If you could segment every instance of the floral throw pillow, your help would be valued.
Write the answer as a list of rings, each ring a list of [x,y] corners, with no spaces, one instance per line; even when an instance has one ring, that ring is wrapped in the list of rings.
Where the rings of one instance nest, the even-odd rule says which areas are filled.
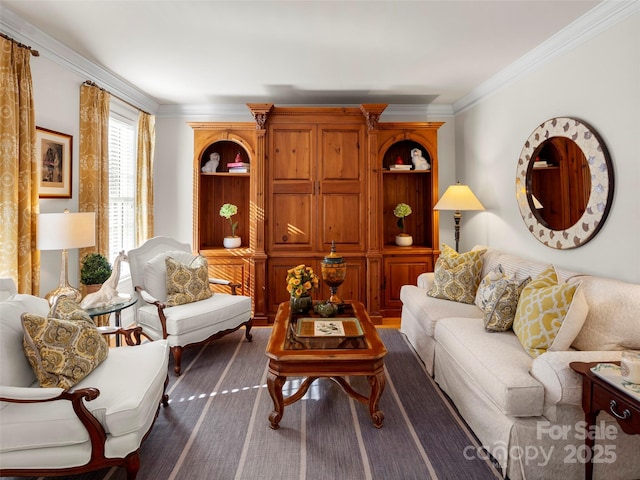
[[[182,264],[171,257],[166,257],[167,306],[172,306],[181,305],[198,301],[210,298],[213,294],[210,288],[208,278],[208,264],[206,259],[202,256],[196,256],[189,265]]]
[[[491,332],[503,332],[511,329],[513,324],[521,292],[531,280],[530,276],[520,282],[512,278],[503,277],[494,282],[486,304],[483,310],[484,314],[483,317],[485,329]]]
[[[83,318],[63,319],[24,313],[21,317],[24,334],[23,347],[27,358],[41,386],[46,388],[55,387],[69,389],[95,369],[108,356],[109,348],[106,340],[91,320],[87,320]]]
[[[426,293],[431,297],[444,299],[471,304],[475,303],[476,293],[480,280],[479,276],[482,268],[483,259],[482,257],[486,250],[473,251],[460,254],[450,247],[443,245],[443,252],[436,262],[434,270],[434,282],[432,288]]]

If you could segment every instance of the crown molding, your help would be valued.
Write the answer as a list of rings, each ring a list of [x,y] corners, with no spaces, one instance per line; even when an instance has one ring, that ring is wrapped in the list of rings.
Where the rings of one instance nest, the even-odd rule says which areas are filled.
[[[158,117],[186,117],[191,119],[195,119],[211,121],[253,121],[253,117],[245,104],[198,104],[194,105],[176,104],[160,105],[157,114]],[[391,104],[385,110],[382,116],[406,117],[410,117],[415,120],[416,117],[453,117],[453,109],[451,105],[409,105]],[[319,106],[358,107],[360,105],[316,105]],[[294,106],[292,105],[278,105],[281,106]]]
[[[495,75],[475,88],[470,93],[453,104],[454,116],[470,108],[524,76],[534,69],[571,50],[589,40],[640,10],[640,0],[605,0],[588,12]]]
[[[159,105],[154,99],[123,79],[102,67],[90,61],[65,45],[35,27],[10,10],[0,5],[0,28],[8,35],[20,42],[26,44],[39,51],[41,56],[50,60],[88,80],[93,81],[115,96],[145,111],[154,114],[158,111]]]

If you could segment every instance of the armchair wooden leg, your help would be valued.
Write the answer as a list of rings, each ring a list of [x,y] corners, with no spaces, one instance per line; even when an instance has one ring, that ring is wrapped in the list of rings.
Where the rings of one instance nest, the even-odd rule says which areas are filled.
[[[124,468],[125,468],[127,480],[135,480],[140,466],[140,460],[138,452],[136,451],[125,458]]]
[[[251,342],[252,340],[252,335],[250,332],[250,331],[252,327],[252,323],[250,320],[249,322],[245,324],[245,337],[248,342]]]
[[[175,364],[174,367],[174,371],[176,376],[180,376],[181,372],[181,364],[182,352],[183,348],[179,346],[175,346],[177,347],[172,347],[171,350],[173,354]]]

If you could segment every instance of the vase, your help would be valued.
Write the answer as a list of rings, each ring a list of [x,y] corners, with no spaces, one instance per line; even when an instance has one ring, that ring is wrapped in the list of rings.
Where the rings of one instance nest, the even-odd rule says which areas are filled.
[[[412,236],[404,233],[403,233],[396,235],[395,240],[396,245],[401,246],[411,246],[413,242],[413,240]]]
[[[347,270],[347,265],[343,258],[336,253],[335,241],[332,241],[331,251],[329,255],[325,256],[324,259],[321,263],[321,271],[323,280],[330,288],[331,295],[328,301],[333,304],[342,304],[342,299],[337,294],[338,287],[344,282]]]
[[[313,306],[313,301],[311,295],[304,295],[297,297],[292,295],[290,298],[290,309],[292,314],[305,314],[309,312]]]
[[[237,248],[241,246],[242,240],[241,242],[241,237],[237,236],[233,236],[235,237],[224,237],[223,242],[224,247],[229,249],[233,248]]]

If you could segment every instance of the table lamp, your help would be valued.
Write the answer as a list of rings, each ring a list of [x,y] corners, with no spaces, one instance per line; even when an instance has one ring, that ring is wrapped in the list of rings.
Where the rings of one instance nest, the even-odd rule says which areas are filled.
[[[443,195],[433,208],[435,210],[454,210],[455,232],[455,250],[459,250],[460,227],[461,211],[469,211],[486,210],[467,185],[462,185],[458,182],[454,185],[449,186]]]
[[[82,298],[79,290],[71,286],[68,281],[68,249],[95,246],[95,212],[88,212],[70,213],[66,208],[64,213],[55,213],[39,214],[37,222],[37,249],[42,250],[62,250],[62,256],[60,282],[57,288],[48,293],[45,297],[52,306],[59,297],[67,296],[79,302]]]

